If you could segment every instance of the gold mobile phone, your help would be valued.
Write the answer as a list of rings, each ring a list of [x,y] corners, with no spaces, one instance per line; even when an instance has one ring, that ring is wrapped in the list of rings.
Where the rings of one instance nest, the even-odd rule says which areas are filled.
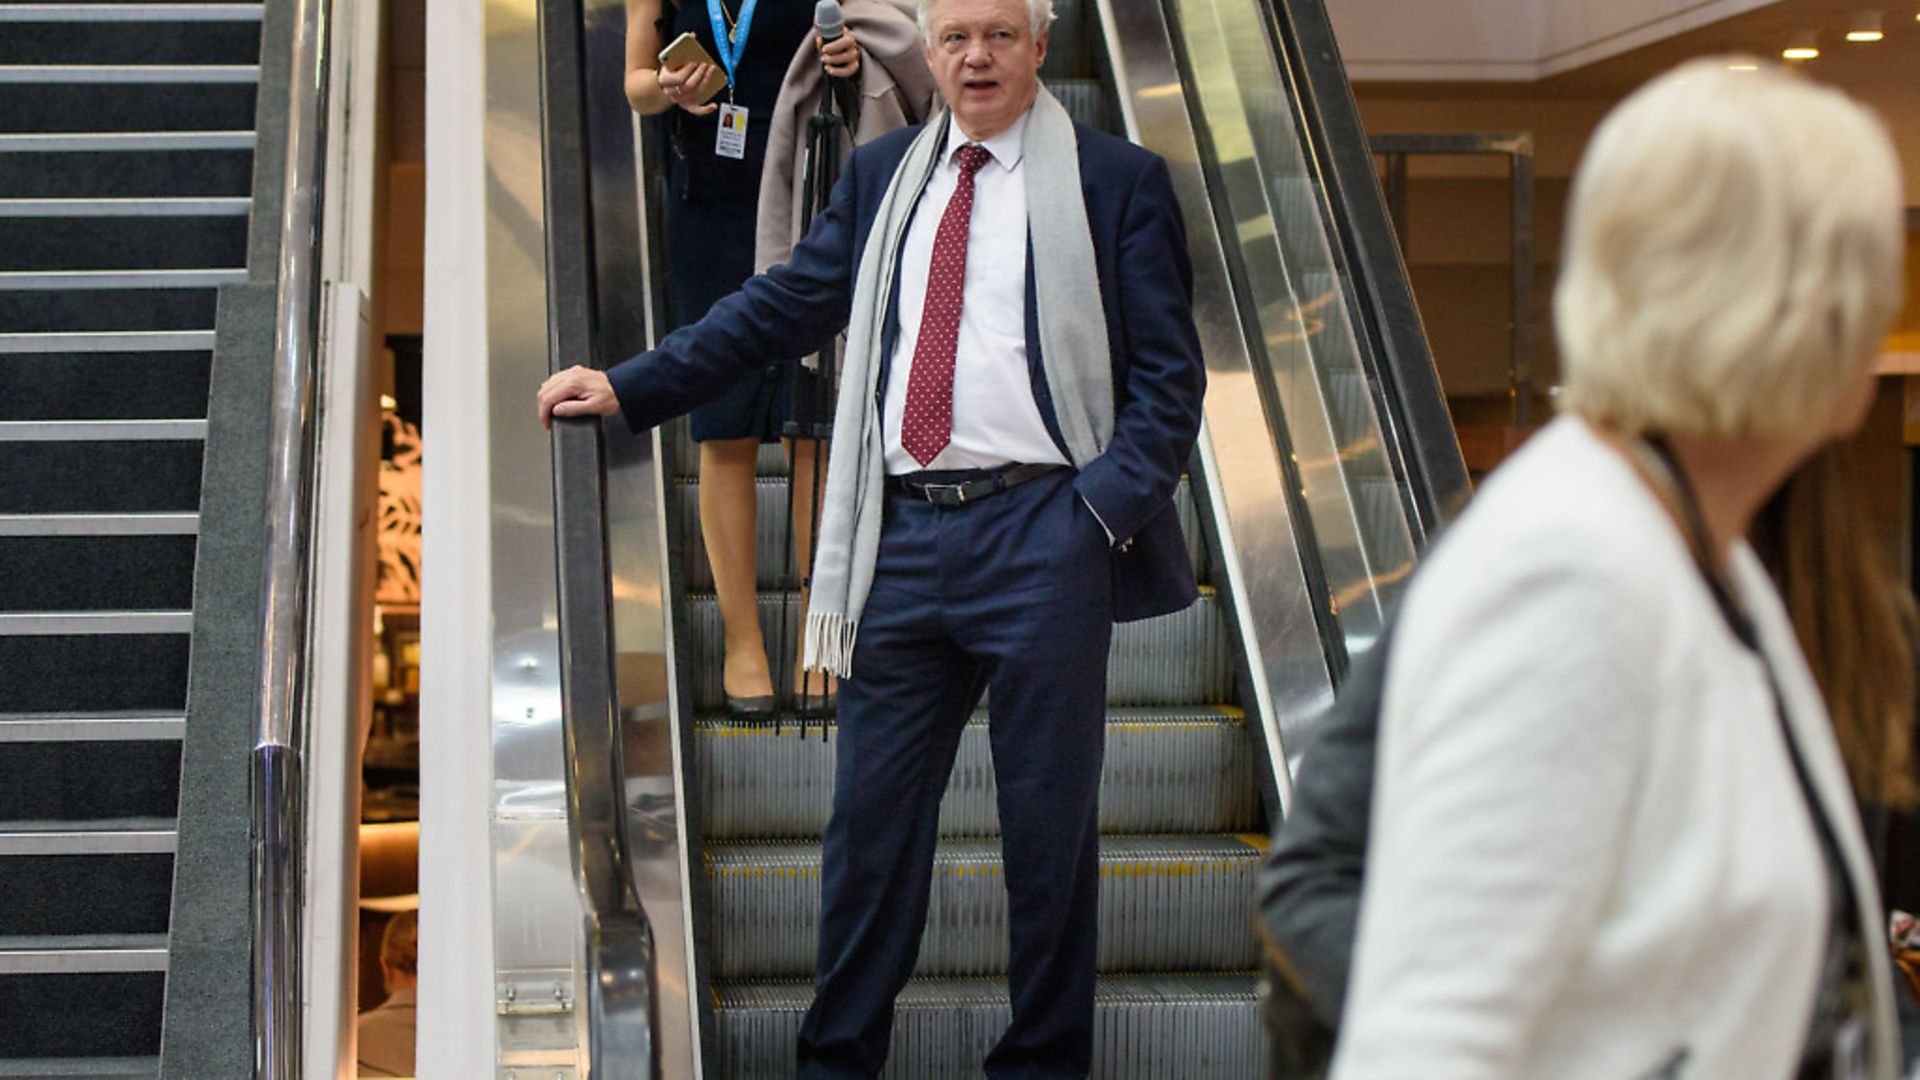
[[[669,44],[659,55],[659,60],[663,68],[702,63],[713,65],[713,71],[705,84],[695,90],[691,103],[696,105],[704,104],[726,87],[728,80],[726,73],[700,43],[693,32],[685,32]]]

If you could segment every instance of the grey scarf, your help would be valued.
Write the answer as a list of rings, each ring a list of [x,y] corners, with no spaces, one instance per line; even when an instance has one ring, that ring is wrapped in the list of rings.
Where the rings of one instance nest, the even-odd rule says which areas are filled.
[[[881,353],[897,256],[916,206],[946,146],[949,115],[942,111],[915,138],[885,193],[859,263],[834,426],[836,436],[824,494],[805,633],[803,666],[849,678],[859,620],[874,578],[884,503],[884,438],[877,397],[878,378],[887,360]],[[1077,134],[1066,111],[1042,85],[1023,134],[1023,164],[1042,364],[1072,464],[1081,469],[1104,452],[1115,427],[1112,371],[1104,311],[1080,179]]]

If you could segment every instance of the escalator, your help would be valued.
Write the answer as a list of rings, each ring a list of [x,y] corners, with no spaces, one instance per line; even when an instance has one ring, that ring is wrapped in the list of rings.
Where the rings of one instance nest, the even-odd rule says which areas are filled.
[[[1203,596],[1183,613],[1116,627],[1108,683],[1108,737],[1101,796],[1100,941],[1095,1076],[1257,1076],[1266,1058],[1256,1001],[1258,952],[1250,922],[1253,868],[1289,788],[1286,759],[1300,727],[1328,703],[1350,653],[1371,642],[1425,539],[1465,491],[1465,475],[1319,0],[1061,1],[1044,78],[1078,119],[1138,141],[1169,161],[1195,259],[1196,311],[1210,374],[1205,429],[1176,501]],[[629,808],[625,821],[574,821],[583,860],[611,850],[631,885],[611,906],[650,930],[656,973],[643,1014],[595,1022],[647,1024],[647,1046],[665,1075],[790,1076],[798,1027],[809,1001],[819,909],[820,844],[833,786],[834,722],[788,713],[767,724],[731,721],[722,708],[719,617],[699,534],[697,454],[678,423],[636,440],[619,431],[563,433],[555,480],[561,530],[563,680],[616,671],[619,712],[570,693],[570,746],[604,738],[607,750],[569,778],[580,789],[612,769]],[[572,32],[546,9],[548,179],[575,185],[548,193],[550,306],[558,354],[615,362],[663,331],[658,187],[633,180],[657,175],[658,142],[579,87],[612,86],[608,10],[592,5]],[[889,1076],[969,1075],[1007,1022],[1007,916],[984,710],[965,731],[943,808],[931,906],[916,975],[898,1001]],[[788,688],[801,620],[793,568],[782,564],[789,486],[779,448],[766,447],[758,483],[761,619],[777,687]],[[604,639],[574,640],[563,597],[571,591],[611,613]],[[595,1075],[649,1075],[595,1052]]]

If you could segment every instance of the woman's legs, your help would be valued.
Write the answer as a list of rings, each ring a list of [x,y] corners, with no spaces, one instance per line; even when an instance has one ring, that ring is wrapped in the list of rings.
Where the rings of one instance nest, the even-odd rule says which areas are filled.
[[[704,540],[712,568],[725,637],[723,683],[726,696],[743,699],[771,695],[772,686],[765,646],[758,618],[755,552],[756,518],[756,463],[759,441],[754,438],[703,441],[700,445],[700,478],[699,507]]]

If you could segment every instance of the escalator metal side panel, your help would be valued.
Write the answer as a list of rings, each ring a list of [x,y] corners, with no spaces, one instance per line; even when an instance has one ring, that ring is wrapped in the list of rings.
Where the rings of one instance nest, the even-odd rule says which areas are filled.
[[[693,920],[688,870],[690,810],[686,803],[686,757],[676,699],[671,614],[667,602],[665,511],[668,483],[659,433],[634,436],[618,421],[606,423],[606,506],[616,672],[624,770],[622,778],[633,885],[653,929],[659,1030],[654,1034],[662,1076],[701,1076],[700,985],[694,977]],[[650,346],[656,337],[661,290],[654,271],[660,240],[642,177],[643,141],[622,93],[588,93],[586,105],[598,315],[598,366],[607,367]],[[621,0],[584,0],[586,86],[604,90],[625,83],[625,7]]]
[[[1215,581],[1230,592],[1236,627],[1245,651],[1254,707],[1283,807],[1290,797],[1285,741],[1331,703],[1333,684],[1288,493],[1290,482],[1270,435],[1245,327],[1231,284],[1226,245],[1212,211],[1206,176],[1164,12],[1155,4],[1099,0],[1100,15],[1128,137],[1165,158],[1182,208],[1194,270],[1194,313],[1206,359],[1209,380],[1197,450],[1196,497],[1208,504],[1220,550]]]
[[[1385,396],[1380,421],[1397,447],[1417,510],[1414,523],[1421,547],[1465,505],[1471,485],[1435,361],[1431,353],[1405,265],[1324,0],[1269,0],[1267,6],[1278,26],[1276,36],[1295,72],[1299,109],[1336,216],[1345,226],[1342,237],[1355,286],[1363,292],[1373,316],[1367,329],[1373,339]]]

